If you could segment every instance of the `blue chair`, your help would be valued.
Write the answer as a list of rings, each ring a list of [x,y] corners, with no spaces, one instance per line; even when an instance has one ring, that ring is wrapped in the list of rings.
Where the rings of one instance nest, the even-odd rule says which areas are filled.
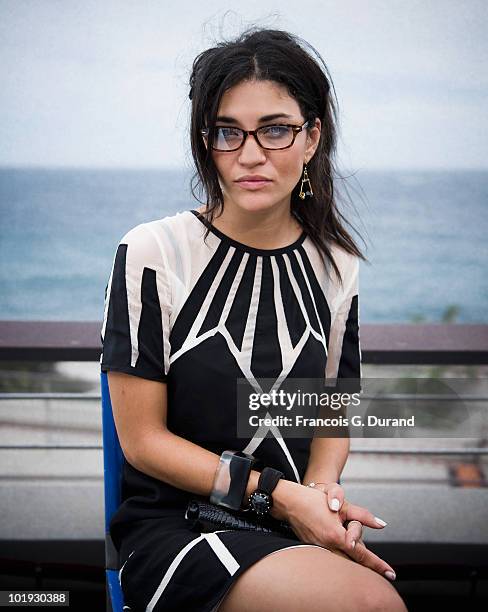
[[[105,511],[105,565],[107,592],[107,609],[111,612],[123,612],[124,602],[122,590],[119,581],[119,557],[109,532],[110,521],[121,502],[121,490],[123,455],[114,422],[108,382],[107,372],[101,372],[102,423],[103,454],[104,462],[104,489]]]

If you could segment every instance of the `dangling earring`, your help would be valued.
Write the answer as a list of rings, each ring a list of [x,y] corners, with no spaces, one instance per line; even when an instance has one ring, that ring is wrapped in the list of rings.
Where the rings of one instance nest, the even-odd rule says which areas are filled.
[[[299,197],[303,200],[305,200],[305,198],[310,198],[313,196],[313,192],[310,180],[308,176],[307,170],[307,166],[305,163],[304,167],[300,193],[299,192]],[[308,188],[305,192],[303,191],[305,182],[309,183],[308,184]]]

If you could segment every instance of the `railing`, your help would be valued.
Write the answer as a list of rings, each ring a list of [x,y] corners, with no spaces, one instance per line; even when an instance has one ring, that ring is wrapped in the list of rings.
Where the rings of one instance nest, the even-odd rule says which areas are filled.
[[[459,365],[468,366],[488,363],[488,325],[425,324],[405,325],[374,325],[362,324],[361,329],[362,360],[364,364],[378,364],[399,365],[412,364]],[[100,325],[95,322],[67,322],[5,321],[0,323],[0,359],[15,359],[21,361],[47,360],[98,361],[101,352]],[[481,431],[479,436],[466,447],[455,440],[438,448],[420,443],[412,447],[413,440],[407,440],[404,447],[394,446],[383,440],[379,443],[374,440],[355,440],[350,449],[350,456],[376,457],[389,456],[398,460],[402,457],[430,458],[435,462],[456,462],[458,466],[455,470],[449,469],[438,479],[429,476],[426,482],[468,487],[473,486],[482,487],[487,485],[487,480],[478,466],[488,455],[486,443]],[[0,451],[38,451],[42,450],[61,451],[102,451],[101,434],[99,443],[20,443],[0,443]],[[0,401],[52,400],[101,401],[98,393],[31,393],[0,393]],[[425,400],[434,401],[440,398],[444,402],[459,398],[433,394],[425,395],[404,394],[385,394],[373,400]],[[483,395],[462,395],[462,402],[486,402],[488,398]],[[353,470],[348,482],[367,482],[366,477],[356,478]],[[36,425],[36,432],[47,430],[52,426],[40,423]],[[15,425],[29,431],[30,427],[27,422]],[[70,434],[74,431],[68,422],[63,428]],[[362,400],[374,399],[366,393],[362,393]],[[397,482],[405,481],[397,475],[393,481]],[[91,434],[102,433],[92,428]],[[374,477],[381,480],[381,473]],[[424,482],[417,476],[417,483]],[[59,432],[62,437],[62,427]]]
[[[361,324],[361,349],[363,363],[399,365],[411,364],[464,365],[488,365],[488,325],[478,324]],[[99,361],[101,349],[100,331],[102,325],[98,322],[38,321],[0,321],[0,360],[19,361]]]
[[[361,351],[363,364],[466,366],[483,366],[488,364],[488,325],[440,324],[361,324]],[[0,321],[0,361],[47,362],[70,361],[87,361],[98,362],[101,353],[100,322]],[[378,543],[374,552],[394,562],[396,557],[402,560],[404,578],[417,578],[421,575],[441,579],[470,580],[473,586],[486,570],[482,570],[486,544],[483,539],[479,546],[458,544],[437,544],[434,550],[427,540],[421,548],[418,542],[413,544],[415,551],[411,550],[409,541]],[[488,454],[486,446],[449,447],[446,443],[438,448],[422,448],[418,445],[399,448],[385,441],[379,447],[353,446],[350,452],[356,456],[435,457],[456,457],[467,464],[482,461]],[[99,393],[36,393],[0,393],[0,401],[51,400],[101,402]],[[47,450],[103,451],[101,444],[26,444],[0,444],[1,451],[20,450],[24,451]],[[465,402],[488,401],[486,395],[466,395],[461,398]],[[456,559],[456,568],[450,566],[446,546],[450,547],[450,556]],[[399,399],[399,394],[385,395],[380,399]],[[104,550],[100,544],[97,554],[102,559]],[[77,569],[71,575],[78,576],[84,574]],[[438,399],[434,394],[422,399]],[[428,575],[423,572],[427,563],[429,567]],[[86,578],[93,569],[87,568],[85,574]],[[402,399],[408,399],[409,394],[401,394]],[[470,487],[470,481],[465,479],[464,484]],[[367,400],[369,396],[365,394],[361,397]],[[472,482],[479,487],[484,484]],[[472,585],[471,595],[476,590]],[[19,551],[23,544],[19,541]],[[50,427],[41,423],[41,427]],[[43,562],[43,567],[50,565]]]
[[[361,351],[363,364],[416,365],[488,365],[488,325],[477,324],[361,324]],[[0,321],[0,361],[99,361],[101,351],[100,322],[40,321]],[[488,455],[488,448],[469,447],[459,448],[368,448],[354,447],[350,453],[412,455]],[[0,400],[48,399],[61,400],[101,400],[99,393],[0,393]],[[91,450],[102,450],[102,445],[40,445],[27,444],[23,445],[0,445],[1,450],[9,449],[36,450],[40,449]],[[384,394],[375,400],[421,399],[434,400],[442,398],[433,394],[424,396],[404,394]],[[466,402],[487,401],[488,397],[463,395],[461,399]],[[373,399],[365,393],[362,400]],[[442,397],[443,402],[457,398]]]
[[[383,447],[381,448],[352,448],[351,453],[371,454],[424,455],[488,455],[488,448],[471,447],[457,448],[434,448],[436,449]],[[101,395],[97,393],[0,393],[0,400],[81,400],[79,401],[95,400],[101,403]],[[38,450],[43,449],[60,450],[102,450],[102,445],[45,444],[41,445],[26,444],[22,445],[0,445],[0,450]],[[386,394],[379,398],[363,393],[362,400],[388,400],[409,399],[416,400],[420,399],[435,401],[439,399],[446,400],[445,396],[430,395],[421,396],[412,394]],[[477,402],[479,401],[488,402],[488,396],[464,395],[461,400],[465,401]],[[451,399],[459,399],[447,397],[447,402]]]

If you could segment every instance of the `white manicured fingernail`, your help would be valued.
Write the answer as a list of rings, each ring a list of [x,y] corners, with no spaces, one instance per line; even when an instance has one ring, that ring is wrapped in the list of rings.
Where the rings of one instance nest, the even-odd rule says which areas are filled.
[[[356,542],[354,539],[351,543],[351,547],[354,548],[356,544]]]
[[[340,506],[340,502],[339,499],[335,498],[333,498],[330,503],[330,508],[334,511],[338,511]]]
[[[385,574],[385,575],[388,579],[392,580],[392,581],[396,579],[396,574],[394,572],[390,571],[386,571]]]
[[[377,523],[378,524],[383,527],[387,525],[387,523],[383,520],[380,518],[375,516],[374,518]]]

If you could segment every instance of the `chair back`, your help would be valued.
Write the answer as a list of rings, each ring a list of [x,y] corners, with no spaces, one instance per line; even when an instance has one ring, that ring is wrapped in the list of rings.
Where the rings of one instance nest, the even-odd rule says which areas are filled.
[[[123,461],[123,455],[114,422],[108,382],[107,372],[101,372],[102,425],[104,473],[105,528],[105,568],[107,584],[107,603],[112,612],[123,612],[124,601],[119,579],[119,557],[109,532],[111,518],[121,503],[121,492]]]

